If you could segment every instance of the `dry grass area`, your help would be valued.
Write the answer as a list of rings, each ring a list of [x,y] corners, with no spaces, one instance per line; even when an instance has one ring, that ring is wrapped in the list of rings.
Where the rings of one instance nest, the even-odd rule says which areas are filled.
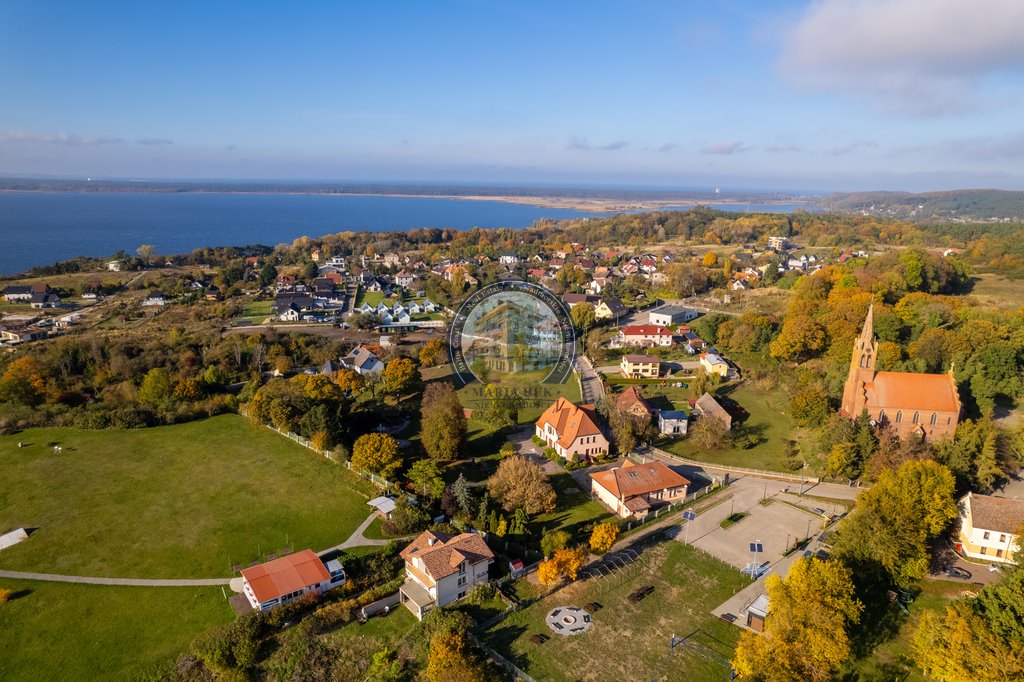
[[[985,273],[972,276],[973,286],[971,293],[972,302],[980,308],[1016,309],[1024,305],[1024,281],[1012,279],[997,274]]]

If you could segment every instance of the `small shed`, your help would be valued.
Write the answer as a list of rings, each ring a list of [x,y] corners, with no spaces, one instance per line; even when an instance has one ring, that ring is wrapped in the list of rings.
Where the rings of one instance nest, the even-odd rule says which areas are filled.
[[[763,631],[765,619],[769,609],[769,597],[765,594],[760,594],[747,608],[747,613],[746,626],[757,632]]]

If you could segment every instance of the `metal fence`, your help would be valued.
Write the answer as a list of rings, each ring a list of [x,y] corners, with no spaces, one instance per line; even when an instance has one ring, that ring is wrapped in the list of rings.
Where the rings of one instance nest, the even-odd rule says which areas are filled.
[[[384,489],[390,489],[396,484],[384,478],[371,472],[354,470],[350,460],[343,460],[338,457],[330,450],[326,449],[322,450],[314,447],[310,440],[292,432],[282,430],[272,424],[265,424],[264,426],[315,452],[320,455],[333,462],[343,464],[346,468],[380,487]]]

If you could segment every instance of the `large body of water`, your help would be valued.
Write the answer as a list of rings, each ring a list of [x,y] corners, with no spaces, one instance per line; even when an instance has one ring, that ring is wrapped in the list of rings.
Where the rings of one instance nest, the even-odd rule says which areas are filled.
[[[418,197],[206,193],[90,193],[0,192],[0,274],[12,274],[36,266],[50,264],[77,256],[106,257],[122,249],[133,254],[141,244],[152,244],[160,254],[184,253],[206,246],[289,243],[300,235],[314,237],[342,231],[388,231],[427,227],[466,228],[527,227],[540,218],[561,219],[595,215],[575,210],[546,208],[502,202]],[[797,205],[719,205],[727,210],[755,210],[792,211]]]

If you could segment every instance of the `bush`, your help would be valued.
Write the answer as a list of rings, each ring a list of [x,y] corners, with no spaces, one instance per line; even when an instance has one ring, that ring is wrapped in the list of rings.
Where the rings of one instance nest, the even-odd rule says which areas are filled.
[[[482,605],[492,600],[496,593],[496,588],[490,583],[482,583],[473,587],[466,596],[466,601],[471,604]]]
[[[553,447],[548,447],[544,450],[544,454],[550,461],[557,461],[560,457]]]
[[[424,530],[430,522],[430,515],[418,507],[410,504],[403,495],[399,499],[391,516],[383,521],[382,529],[386,535],[393,536],[409,535]]]
[[[538,447],[544,447],[545,445],[545,441],[541,438],[538,436],[534,435],[532,438],[532,442]]]

